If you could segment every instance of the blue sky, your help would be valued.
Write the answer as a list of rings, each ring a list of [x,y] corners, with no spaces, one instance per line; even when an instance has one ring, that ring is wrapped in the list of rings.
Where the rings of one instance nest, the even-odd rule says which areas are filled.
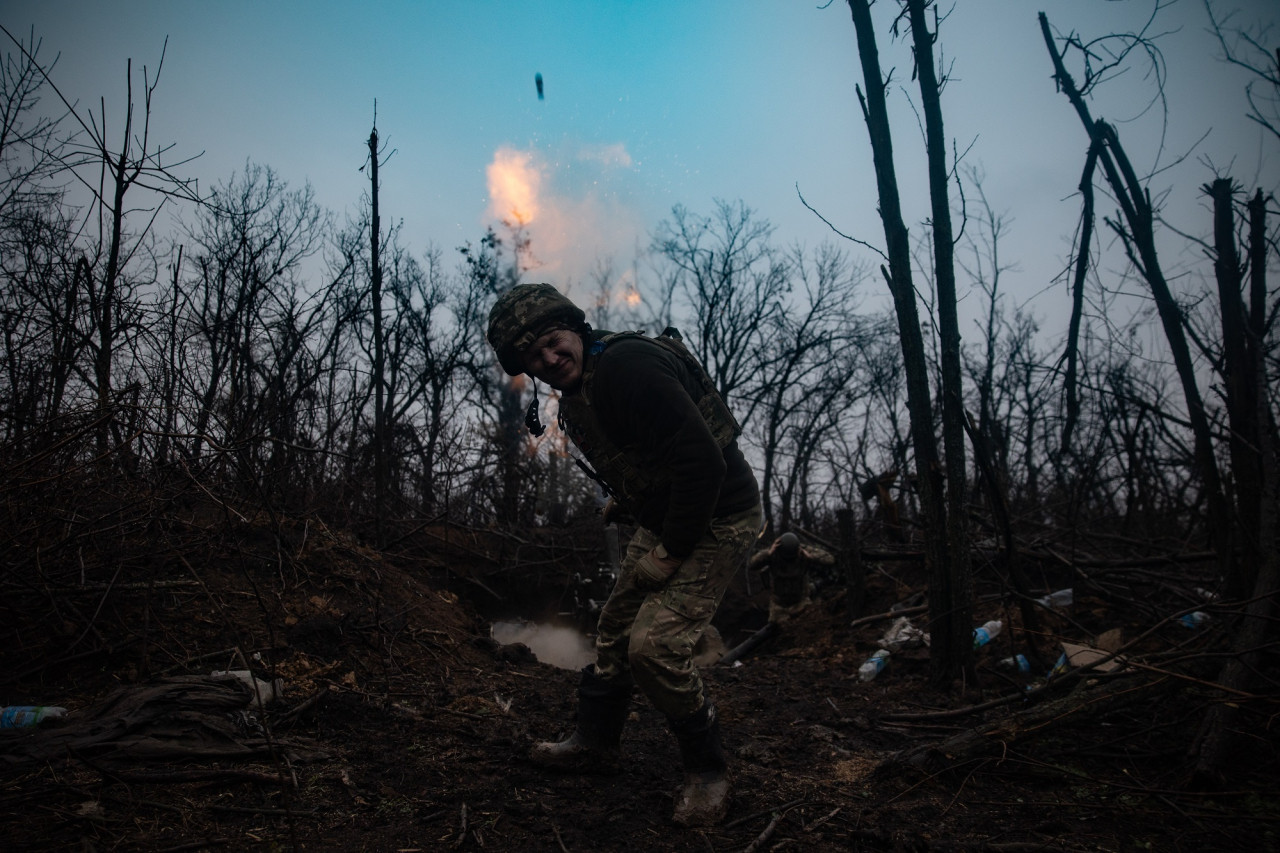
[[[175,144],[174,157],[205,152],[185,170],[207,184],[226,179],[248,159],[271,167],[295,187],[310,181],[321,203],[341,215],[354,210],[368,188],[361,167],[376,102],[379,134],[396,152],[382,168],[383,216],[404,222],[403,239],[416,250],[432,244],[446,251],[479,238],[498,214],[488,175],[502,157],[537,182],[537,214],[528,226],[547,279],[563,285],[580,282],[603,254],[623,268],[674,203],[707,214],[715,199],[742,200],[776,226],[780,244],[839,239],[798,201],[795,187],[841,231],[881,245],[869,145],[853,90],[861,77],[847,4],[752,0],[339,2],[7,0],[0,23],[23,37],[34,26],[45,59],[62,54],[52,78],[82,110],[106,97],[108,126],[118,126],[127,59],[154,70],[167,35],[168,50],[154,108],[153,135]],[[942,28],[942,45],[953,75],[942,104],[949,134],[987,174],[986,196],[1012,223],[1003,256],[1020,267],[1005,278],[1017,300],[1035,298],[1036,313],[1051,318],[1065,311],[1065,288],[1048,286],[1063,262],[1079,205],[1071,197],[1083,160],[1085,135],[1064,97],[1055,93],[1035,14],[1045,10],[1054,26],[1092,35],[1138,27],[1152,9],[1151,0],[962,0]],[[1164,176],[1178,225],[1194,232],[1208,229],[1197,189],[1213,177],[1202,159],[1225,165],[1246,185],[1280,185],[1280,151],[1244,119],[1243,78],[1212,59],[1202,0],[1179,0],[1166,14],[1168,73],[1169,125],[1154,113],[1138,114],[1148,83],[1135,74],[1118,82],[1094,114],[1114,119],[1141,168],[1152,168],[1156,134],[1167,131],[1165,163],[1187,150],[1192,158]],[[929,213],[917,120],[901,88],[890,91],[905,212],[914,232]],[[882,62],[909,91],[910,59],[881,27]],[[1242,19],[1280,18],[1274,0],[1242,0]],[[534,74],[545,78],[545,101],[536,99]],[[875,6],[882,22],[892,3]]]

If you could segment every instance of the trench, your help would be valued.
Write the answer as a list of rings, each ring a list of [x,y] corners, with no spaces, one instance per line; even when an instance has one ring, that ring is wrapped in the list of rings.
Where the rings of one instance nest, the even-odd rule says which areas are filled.
[[[612,590],[620,557],[619,533],[615,524],[605,528],[602,552],[596,562],[585,561],[574,568],[566,568],[553,579],[540,572],[536,576],[508,577],[508,583],[501,585],[501,600],[481,609],[489,620],[491,638],[501,646],[524,645],[540,662],[563,669],[577,671],[596,660],[593,631],[601,607]]]

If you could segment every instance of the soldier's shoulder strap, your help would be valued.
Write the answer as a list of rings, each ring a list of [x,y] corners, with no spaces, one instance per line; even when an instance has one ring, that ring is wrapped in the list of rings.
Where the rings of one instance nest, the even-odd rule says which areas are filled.
[[[686,346],[680,333],[674,326],[667,326],[659,336],[649,337],[644,330],[613,332],[603,335],[591,344],[591,352],[597,354],[604,351],[610,343],[622,339],[641,339],[657,345],[680,358],[686,365],[702,387],[702,394],[698,401],[698,407],[716,439],[722,447],[741,434],[742,429],[702,364]]]

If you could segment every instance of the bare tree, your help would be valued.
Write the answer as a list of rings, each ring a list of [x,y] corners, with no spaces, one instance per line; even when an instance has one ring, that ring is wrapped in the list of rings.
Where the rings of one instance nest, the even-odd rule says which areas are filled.
[[[1222,59],[1246,71],[1252,79],[1246,84],[1245,92],[1250,108],[1247,117],[1280,141],[1280,49],[1266,44],[1274,35],[1265,23],[1246,23],[1239,21],[1243,11],[1239,9],[1225,14],[1219,12],[1212,0],[1203,0],[1211,28],[1222,51]]]
[[[755,425],[762,456],[761,485],[767,532],[774,528],[774,500],[776,487],[782,482],[782,527],[790,526],[793,508],[791,500],[809,463],[814,460],[825,433],[839,428],[840,417],[824,418],[823,413],[832,414],[832,403],[845,398],[860,374],[856,364],[846,364],[842,355],[855,348],[862,331],[855,315],[856,290],[864,274],[842,252],[827,243],[808,256],[799,246],[791,249],[789,266],[793,275],[793,292],[785,307],[767,325],[754,380],[743,390],[747,402],[742,417]],[[844,414],[848,407],[840,407],[839,414]]]
[[[925,526],[926,547],[930,569],[930,625],[935,641],[931,648],[931,678],[939,686],[946,686],[972,666],[968,602],[966,597],[968,566],[959,567],[952,554],[949,539],[951,532],[942,475],[942,466],[933,429],[933,410],[923,336],[916,307],[908,229],[903,219],[893,159],[891,132],[885,95],[887,81],[880,69],[878,50],[868,0],[848,0],[856,33],[866,92],[856,87],[871,139],[882,222],[884,226],[889,267],[885,272],[897,314],[907,383],[908,404]],[[964,577],[952,577],[958,567]],[[960,547],[960,556],[967,555],[967,548]],[[950,233],[945,238],[950,251]],[[963,467],[963,448],[959,459]],[[922,62],[917,49],[917,63]]]
[[[0,223],[7,224],[14,216],[23,216],[30,208],[43,209],[62,202],[61,188],[50,182],[58,171],[65,152],[65,141],[59,133],[66,115],[41,113],[40,107],[47,74],[55,68],[56,58],[45,68],[38,59],[40,44],[33,34],[24,42],[17,40],[6,30],[0,28],[16,46],[16,51],[5,50],[0,68]]]
[[[71,223],[59,205],[31,203],[22,214],[11,213],[0,229],[0,332],[4,336],[0,359],[5,403],[0,421],[13,452],[20,453],[43,440],[39,435],[61,415],[79,369],[83,367],[91,331],[86,300],[87,264],[71,242]]]
[[[1155,236],[1156,215],[1151,203],[1151,197],[1134,170],[1114,128],[1105,120],[1093,120],[1083,95],[1100,78],[1101,70],[1087,69],[1088,76],[1081,89],[1067,70],[1064,60],[1066,50],[1074,48],[1087,49],[1077,38],[1067,38],[1060,52],[1050,30],[1047,18],[1042,12],[1039,17],[1043,36],[1054,66],[1054,80],[1075,109],[1098,155],[1108,185],[1121,208],[1121,217],[1107,220],[1113,231],[1120,237],[1131,260],[1140,271],[1152,293],[1182,388],[1189,420],[1194,437],[1196,465],[1205,487],[1210,524],[1226,578],[1235,575],[1235,561],[1232,556],[1231,524],[1213,446],[1209,419],[1197,382],[1195,369],[1183,324],[1183,314],[1168,284],[1157,252]]]
[[[1157,218],[1149,187],[1137,175],[1111,124],[1091,117],[1083,96],[1101,79],[1099,70],[1086,60],[1084,81],[1078,85],[1066,69],[1065,58],[1071,50],[1092,58],[1091,47],[1073,35],[1058,44],[1043,13],[1039,17],[1043,37],[1053,63],[1055,80],[1075,109],[1091,140],[1091,157],[1096,156],[1121,213],[1107,223],[1123,243],[1128,258],[1150,288],[1183,393],[1189,428],[1193,436],[1195,466],[1206,497],[1209,541],[1214,545],[1229,594],[1243,604],[1243,613],[1234,637],[1235,653],[1224,665],[1219,682],[1233,692],[1246,692],[1257,679],[1258,649],[1274,632],[1274,617],[1280,585],[1280,560],[1276,559],[1274,419],[1269,405],[1258,404],[1266,396],[1259,359],[1270,323],[1265,286],[1266,224],[1261,192],[1254,197],[1260,202],[1249,210],[1249,257],[1254,264],[1249,309],[1242,295],[1244,266],[1238,255],[1232,181],[1221,176],[1206,188],[1215,205],[1213,256],[1223,339],[1218,344],[1200,341],[1200,350],[1214,360],[1223,377],[1230,434],[1228,453],[1237,488],[1235,506],[1230,502],[1218,466],[1210,413],[1202,398],[1188,340],[1189,334],[1184,308],[1175,301],[1156,252],[1155,229]],[[1199,773],[1216,778],[1228,759],[1237,710],[1219,702],[1206,715],[1196,747]],[[1143,34],[1123,37],[1120,42],[1155,52]],[[1250,96],[1256,122],[1259,103]],[[1213,21],[1221,41],[1223,29]]]
[[[136,103],[131,59],[126,66],[126,96],[118,147],[109,142],[108,119],[104,101],[96,115],[90,110],[81,118],[55,85],[50,85],[78,124],[79,133],[68,140],[60,158],[61,165],[94,199],[86,222],[97,232],[97,249],[91,254],[88,303],[96,332],[90,346],[93,359],[93,381],[99,413],[106,413],[112,404],[113,372],[116,351],[130,329],[128,296],[132,286],[142,282],[125,278],[124,268],[144,251],[151,228],[164,204],[171,199],[199,201],[194,181],[178,177],[176,171],[194,157],[166,163],[174,145],[154,143],[151,138],[152,100],[163,66],[165,52],[163,48],[154,77],[143,67],[142,105]],[[97,431],[97,448],[100,456],[108,451],[109,423]],[[133,234],[126,227],[137,213],[140,224]]]
[[[259,417],[265,402],[262,374],[273,372],[276,364],[262,364],[269,357],[272,317],[288,316],[296,302],[293,293],[301,284],[304,264],[321,249],[328,225],[327,216],[316,206],[310,186],[293,192],[271,169],[246,162],[245,171],[216,186],[186,235],[192,246],[190,272],[181,278],[179,291],[170,297],[182,303],[183,370],[184,391],[192,396],[191,427],[195,437],[187,452],[190,459],[198,458],[210,437],[221,447],[236,446],[256,436],[260,438],[264,426]]]
[[[370,314],[372,318],[372,382],[374,389],[373,453],[374,463],[374,517],[375,541],[380,548],[384,543],[383,516],[386,500],[388,435],[391,425],[388,420],[388,412],[396,404],[387,394],[385,340],[383,330],[383,260],[381,256],[381,227],[378,173],[382,152],[379,148],[375,105],[375,123],[368,140],[368,160],[370,187],[370,268]]]
[[[691,350],[705,366],[721,395],[730,400],[751,382],[769,323],[783,310],[783,301],[790,287],[788,260],[770,242],[774,228],[740,201],[736,205],[717,200],[712,216],[699,216],[678,205],[673,209],[671,218],[659,224],[653,240],[653,250],[663,263],[660,269],[661,304],[686,313],[692,320],[691,328],[681,330]]]
[[[982,352],[969,372],[978,392],[978,430],[994,453],[1000,469],[1007,470],[1007,452],[1008,434],[1001,430],[995,412],[1000,406],[995,378],[998,365],[1007,364],[1000,356],[999,349],[1005,322],[1002,301],[1001,281],[1003,273],[1015,268],[1000,258],[1001,242],[1011,224],[1006,215],[998,213],[993,209],[984,189],[985,174],[975,166],[964,171],[974,191],[978,210],[969,220],[962,244],[967,250],[965,255],[957,257],[956,262],[987,298],[985,315],[979,324]]]
[[[526,391],[531,391],[523,376],[509,377],[501,370],[484,339],[489,309],[498,296],[518,283],[531,262],[530,244],[527,234],[519,223],[507,225],[510,235],[509,246],[490,228],[477,246],[462,246],[464,286],[469,295],[462,301],[458,320],[462,333],[473,335],[478,342],[470,352],[488,354],[468,366],[480,405],[478,415],[485,420],[483,429],[487,446],[481,449],[480,476],[473,489],[484,497],[482,501],[502,521],[510,523],[533,513],[534,497],[529,493],[533,478],[529,475],[533,457],[526,452],[528,437],[525,429]]]
[[[964,400],[962,381],[961,340],[958,317],[950,191],[951,171],[948,166],[940,96],[946,80],[935,69],[934,44],[937,38],[937,5],[931,0],[904,0],[914,47],[915,63],[925,121],[927,166],[929,179],[934,256],[934,270],[938,291],[938,321],[941,352],[941,405],[945,455],[947,514],[946,519],[948,567],[936,580],[945,580],[945,587],[936,591],[931,583],[931,617],[944,619],[933,624],[934,635],[948,637],[933,663],[935,681],[960,674],[975,675],[970,652],[972,632],[971,609],[972,587],[966,507],[966,448]],[[930,31],[926,11],[934,10],[935,31]]]
[[[479,295],[463,287],[444,272],[439,251],[427,252],[425,268],[419,266],[417,275],[393,277],[397,322],[405,326],[405,389],[393,421],[411,426],[410,439],[418,458],[418,490],[425,508],[433,510],[446,509],[451,475],[447,467],[461,462],[459,447],[464,420],[462,414],[473,387],[471,366],[482,358],[475,350],[476,337],[462,332],[459,318],[475,313],[470,301]]]

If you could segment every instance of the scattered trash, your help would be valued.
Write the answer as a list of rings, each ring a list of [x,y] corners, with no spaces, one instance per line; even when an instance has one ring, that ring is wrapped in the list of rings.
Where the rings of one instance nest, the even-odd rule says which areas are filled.
[[[271,683],[255,677],[249,670],[242,670],[226,671],[220,670],[209,673],[212,677],[226,676],[235,677],[247,685],[254,694],[258,703],[262,705],[268,704],[281,697],[283,690],[283,679],[275,679]]]
[[[1047,674],[1046,678],[1051,679],[1063,675],[1072,668],[1069,658],[1066,652],[1064,651]]]
[[[976,649],[988,643],[997,636],[998,636],[1002,629],[1002,622],[999,620],[992,620],[973,630],[973,648]]]
[[[1093,647],[1109,652],[1114,652],[1119,650],[1124,644],[1122,627],[1114,627],[1098,635],[1093,644]]]
[[[1209,614],[1202,611],[1195,611],[1184,615],[1178,619],[1178,623],[1189,629],[1196,629],[1202,627],[1212,619]]]
[[[1071,607],[1073,603],[1073,589],[1070,588],[1058,590],[1040,598],[1036,599],[1036,603],[1046,608],[1053,609],[1065,609]]]
[[[872,654],[859,668],[858,673],[860,681],[866,682],[874,679],[886,666],[890,655],[889,651],[882,649]]]
[[[1219,597],[1218,593],[1200,587],[1196,587],[1193,592],[1206,602],[1216,602]]]
[[[1123,658],[1118,657],[1103,663],[1096,663],[1110,656],[1115,649],[1102,647],[1101,637],[1099,647],[1095,647],[1063,642],[1061,646],[1068,666],[1074,668],[1096,664],[1093,668],[1100,672],[1110,672],[1123,667],[1126,663]]]
[[[59,706],[8,706],[0,709],[0,729],[28,727],[33,726],[47,719],[62,717],[67,713],[67,709]]]
[[[1002,659],[998,662],[998,666],[1005,669],[1014,669],[1021,673],[1030,673],[1030,664],[1027,658],[1022,654],[1018,654],[1012,657]]]
[[[893,652],[928,644],[928,636],[913,625],[908,617],[899,617],[877,642],[880,648]]]

